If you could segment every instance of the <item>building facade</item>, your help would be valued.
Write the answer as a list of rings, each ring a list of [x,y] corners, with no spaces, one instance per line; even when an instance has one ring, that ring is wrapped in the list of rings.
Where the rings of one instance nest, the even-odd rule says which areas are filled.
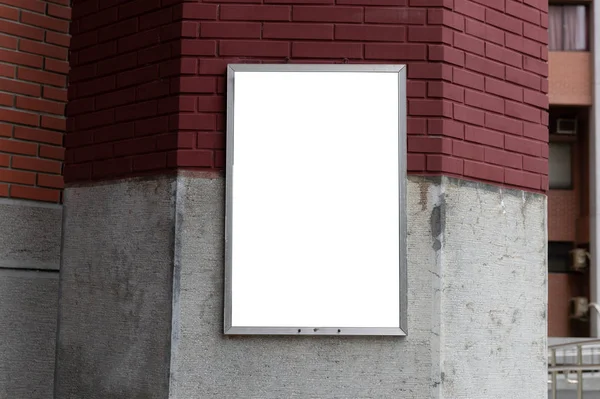
[[[560,118],[566,130],[575,117],[578,128],[590,122],[593,99],[585,66],[594,63],[592,52],[548,53],[549,8],[546,1],[478,0],[118,0],[30,1],[0,0],[0,213],[7,226],[0,233],[0,326],[10,334],[0,342],[0,397],[41,398],[341,397],[488,398],[502,397],[539,398],[546,396],[547,250],[586,244],[586,223],[592,231],[587,242],[593,252],[594,223],[585,221],[585,188],[582,165],[566,181],[563,158],[577,146],[586,149],[586,134],[565,135],[548,147],[548,129]],[[226,70],[228,63],[366,63],[407,65],[408,263],[409,336],[404,339],[274,338],[222,337],[222,317]],[[562,76],[580,67],[576,81],[559,92],[553,82],[559,57],[577,56]],[[550,45],[590,47],[566,28]],[[572,274],[550,276],[550,292],[571,287]],[[559,330],[558,302],[550,307],[550,331]],[[566,20],[580,16],[580,8],[552,13]],[[548,179],[548,157],[563,161]],[[565,227],[547,229],[546,193],[550,193],[548,222]],[[365,131],[365,150],[378,150]],[[548,91],[553,105],[569,107],[548,110]],[[571,215],[576,220],[570,224],[557,219]]]
[[[586,315],[577,314],[574,304],[576,299],[584,299],[595,304],[598,297],[597,290],[595,260],[595,212],[596,206],[595,179],[596,151],[595,146],[596,116],[594,83],[596,59],[594,45],[594,8],[592,3],[568,2],[549,5],[549,95],[550,107],[549,112],[550,154],[549,161],[550,179],[548,197],[549,281],[549,337],[585,337],[596,336],[595,319],[597,315],[593,309]],[[574,265],[573,250],[578,249],[591,255],[580,268]]]

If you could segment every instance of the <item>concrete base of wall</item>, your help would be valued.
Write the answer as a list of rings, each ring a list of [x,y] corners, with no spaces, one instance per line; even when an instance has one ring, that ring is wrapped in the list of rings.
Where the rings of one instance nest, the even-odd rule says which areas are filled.
[[[66,216],[61,289],[56,398],[159,398],[163,399],[212,398],[417,398],[488,399],[497,398],[530,399],[547,397],[546,350],[546,200],[545,196],[452,179],[409,177],[408,187],[408,337],[226,337],[222,335],[223,303],[224,180],[181,173],[177,176],[130,180],[65,189]]]
[[[0,238],[0,398],[12,398],[45,399],[52,398],[53,391],[57,313],[62,211],[62,206],[15,200],[0,199],[0,218],[2,225]]]

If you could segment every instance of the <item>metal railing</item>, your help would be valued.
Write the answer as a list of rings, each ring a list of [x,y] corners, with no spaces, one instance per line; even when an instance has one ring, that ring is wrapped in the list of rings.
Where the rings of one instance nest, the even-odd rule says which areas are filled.
[[[564,378],[567,384],[573,386],[576,384],[577,395],[577,399],[583,399],[584,391],[584,381],[585,377],[596,377],[600,371],[600,339],[587,340],[557,344],[548,346],[549,357],[548,366],[549,382],[550,386],[549,391],[551,399],[557,399],[558,391],[558,385],[560,378]],[[573,374],[577,378],[571,378]]]

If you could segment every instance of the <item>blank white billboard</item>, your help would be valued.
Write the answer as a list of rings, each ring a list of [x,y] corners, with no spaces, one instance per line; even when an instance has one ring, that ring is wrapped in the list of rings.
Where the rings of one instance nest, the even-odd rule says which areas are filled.
[[[406,213],[405,209],[406,145],[406,119],[405,66],[383,65],[235,65],[228,66],[225,312],[225,334],[406,335]]]

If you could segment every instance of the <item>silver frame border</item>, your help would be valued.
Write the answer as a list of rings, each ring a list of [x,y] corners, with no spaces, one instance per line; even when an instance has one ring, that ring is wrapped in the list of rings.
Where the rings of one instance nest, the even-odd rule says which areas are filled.
[[[406,92],[406,65],[336,64],[229,64],[227,68],[227,82],[226,173],[225,226],[225,259],[224,282],[224,335],[327,335],[350,336],[404,336],[408,335],[407,316],[407,230],[406,195],[406,127],[407,115]],[[303,327],[262,327],[232,326],[231,320],[232,314],[232,267],[231,252],[232,202],[234,130],[234,89],[236,72],[386,72],[398,74],[398,94],[399,120],[398,129],[399,149],[399,210],[400,266],[399,302],[400,306],[399,327],[321,327],[317,326]]]

